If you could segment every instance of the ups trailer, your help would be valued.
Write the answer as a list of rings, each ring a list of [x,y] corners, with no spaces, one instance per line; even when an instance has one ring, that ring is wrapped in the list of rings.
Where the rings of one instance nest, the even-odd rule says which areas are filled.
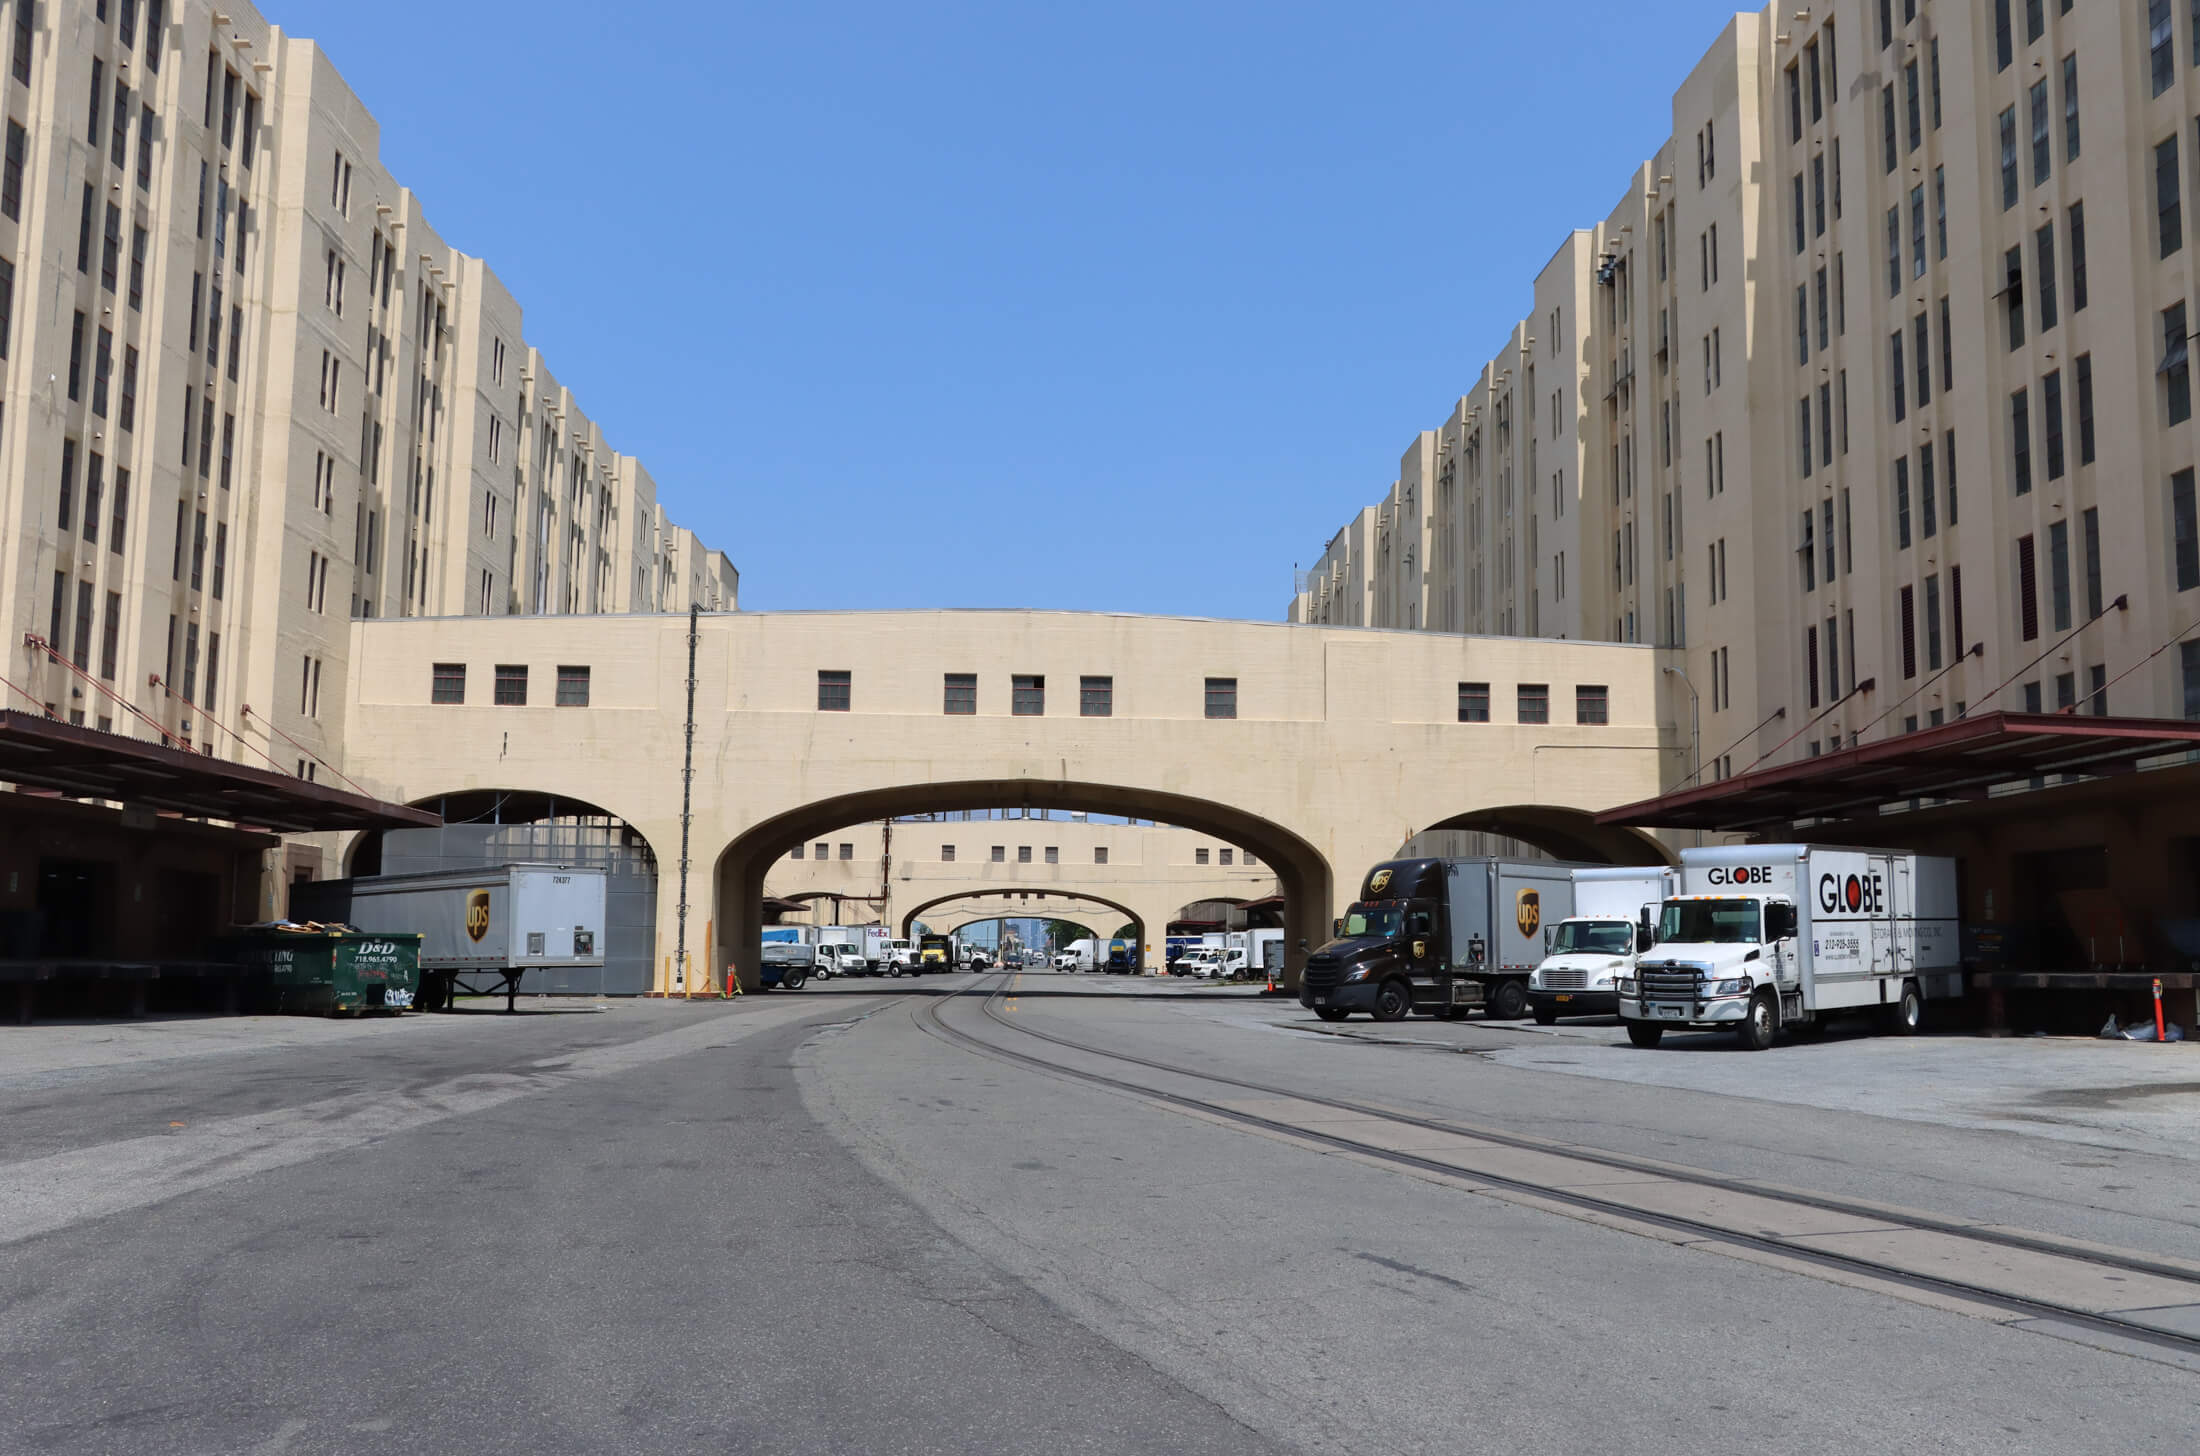
[[[519,862],[464,870],[333,880],[295,886],[292,893],[292,917],[350,924],[371,931],[421,934],[419,1010],[446,1009],[454,994],[505,995],[510,1012],[527,969],[602,967],[608,883],[606,870]]]

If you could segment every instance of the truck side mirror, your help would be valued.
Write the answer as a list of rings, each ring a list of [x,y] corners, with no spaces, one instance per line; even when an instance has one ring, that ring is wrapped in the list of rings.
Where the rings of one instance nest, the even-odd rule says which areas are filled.
[[[1654,938],[1650,929],[1647,925],[1637,924],[1635,938],[1636,949],[1638,954],[1650,949],[1654,943]]]
[[[1553,944],[1554,928],[1546,926],[1543,931],[1543,948],[1547,954]]]
[[[1332,920],[1332,938],[1340,938],[1343,933],[1343,919],[1340,917]]]

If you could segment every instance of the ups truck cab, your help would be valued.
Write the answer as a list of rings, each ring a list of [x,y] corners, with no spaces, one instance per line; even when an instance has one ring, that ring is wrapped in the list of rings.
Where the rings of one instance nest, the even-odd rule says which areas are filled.
[[[1543,957],[1545,919],[1564,919],[1572,910],[1573,890],[1570,864],[1506,860],[1421,858],[1382,862],[1369,870],[1358,897],[1337,924],[1335,937],[1308,957],[1299,1000],[1324,1020],[1340,1021],[1356,1010],[1395,1021],[1415,1012],[1453,1017],[1480,1006],[1491,1019],[1518,1019],[1529,1013],[1528,977]]]
[[[1899,852],[1786,844],[1683,849],[1679,891],[1663,902],[1654,946],[1618,985],[1618,1011],[1635,1046],[1656,1047],[1668,1029],[1728,1029],[1750,1050],[1769,1048],[1782,1030],[1802,1030],[1840,1014],[1875,1014],[1890,1031],[1917,1031],[1928,1000],[1962,995],[1954,860]]]

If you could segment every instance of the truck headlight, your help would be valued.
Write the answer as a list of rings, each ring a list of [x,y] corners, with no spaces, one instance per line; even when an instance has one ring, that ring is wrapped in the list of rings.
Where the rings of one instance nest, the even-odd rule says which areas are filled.
[[[1628,976],[1618,976],[1613,979],[1614,989],[1618,995],[1632,997],[1636,994],[1636,985],[1635,978]]]
[[[1364,964],[1349,970],[1343,978],[1344,982],[1357,982],[1365,980],[1373,969],[1372,964]]]
[[[1746,994],[1750,989],[1750,982],[1746,978],[1717,981],[1708,988],[1707,995],[1714,997],[1725,997]]]

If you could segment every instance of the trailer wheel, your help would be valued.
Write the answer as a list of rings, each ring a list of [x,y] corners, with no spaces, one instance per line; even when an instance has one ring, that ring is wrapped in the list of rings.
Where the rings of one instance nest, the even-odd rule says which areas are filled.
[[[1325,1022],[1342,1022],[1348,1017],[1349,1012],[1343,1008],[1329,1007],[1315,1007],[1315,1012],[1318,1017]]]
[[[1409,984],[1402,980],[1393,979],[1383,983],[1378,991],[1373,1016],[1378,1021],[1392,1022],[1407,1019],[1412,1009],[1412,992]]]
[[[1635,1047],[1645,1049],[1655,1049],[1661,1044],[1664,1028],[1655,1024],[1630,1021],[1626,1023],[1630,1041]]]
[[[1770,1048],[1775,1041],[1778,1025],[1776,1007],[1770,993],[1761,992],[1752,1000],[1746,1020],[1737,1028],[1737,1040],[1744,1050],[1761,1051]]]
[[[1898,1002],[1890,1009],[1886,1024],[1887,1030],[1894,1035],[1913,1035],[1921,1030],[1924,1012],[1922,993],[1916,981],[1905,981]]]
[[[1485,1008],[1485,1019],[1500,1020],[1519,1020],[1529,1014],[1529,1001],[1524,982],[1518,979],[1506,979],[1498,982],[1490,988],[1488,1002]]]

